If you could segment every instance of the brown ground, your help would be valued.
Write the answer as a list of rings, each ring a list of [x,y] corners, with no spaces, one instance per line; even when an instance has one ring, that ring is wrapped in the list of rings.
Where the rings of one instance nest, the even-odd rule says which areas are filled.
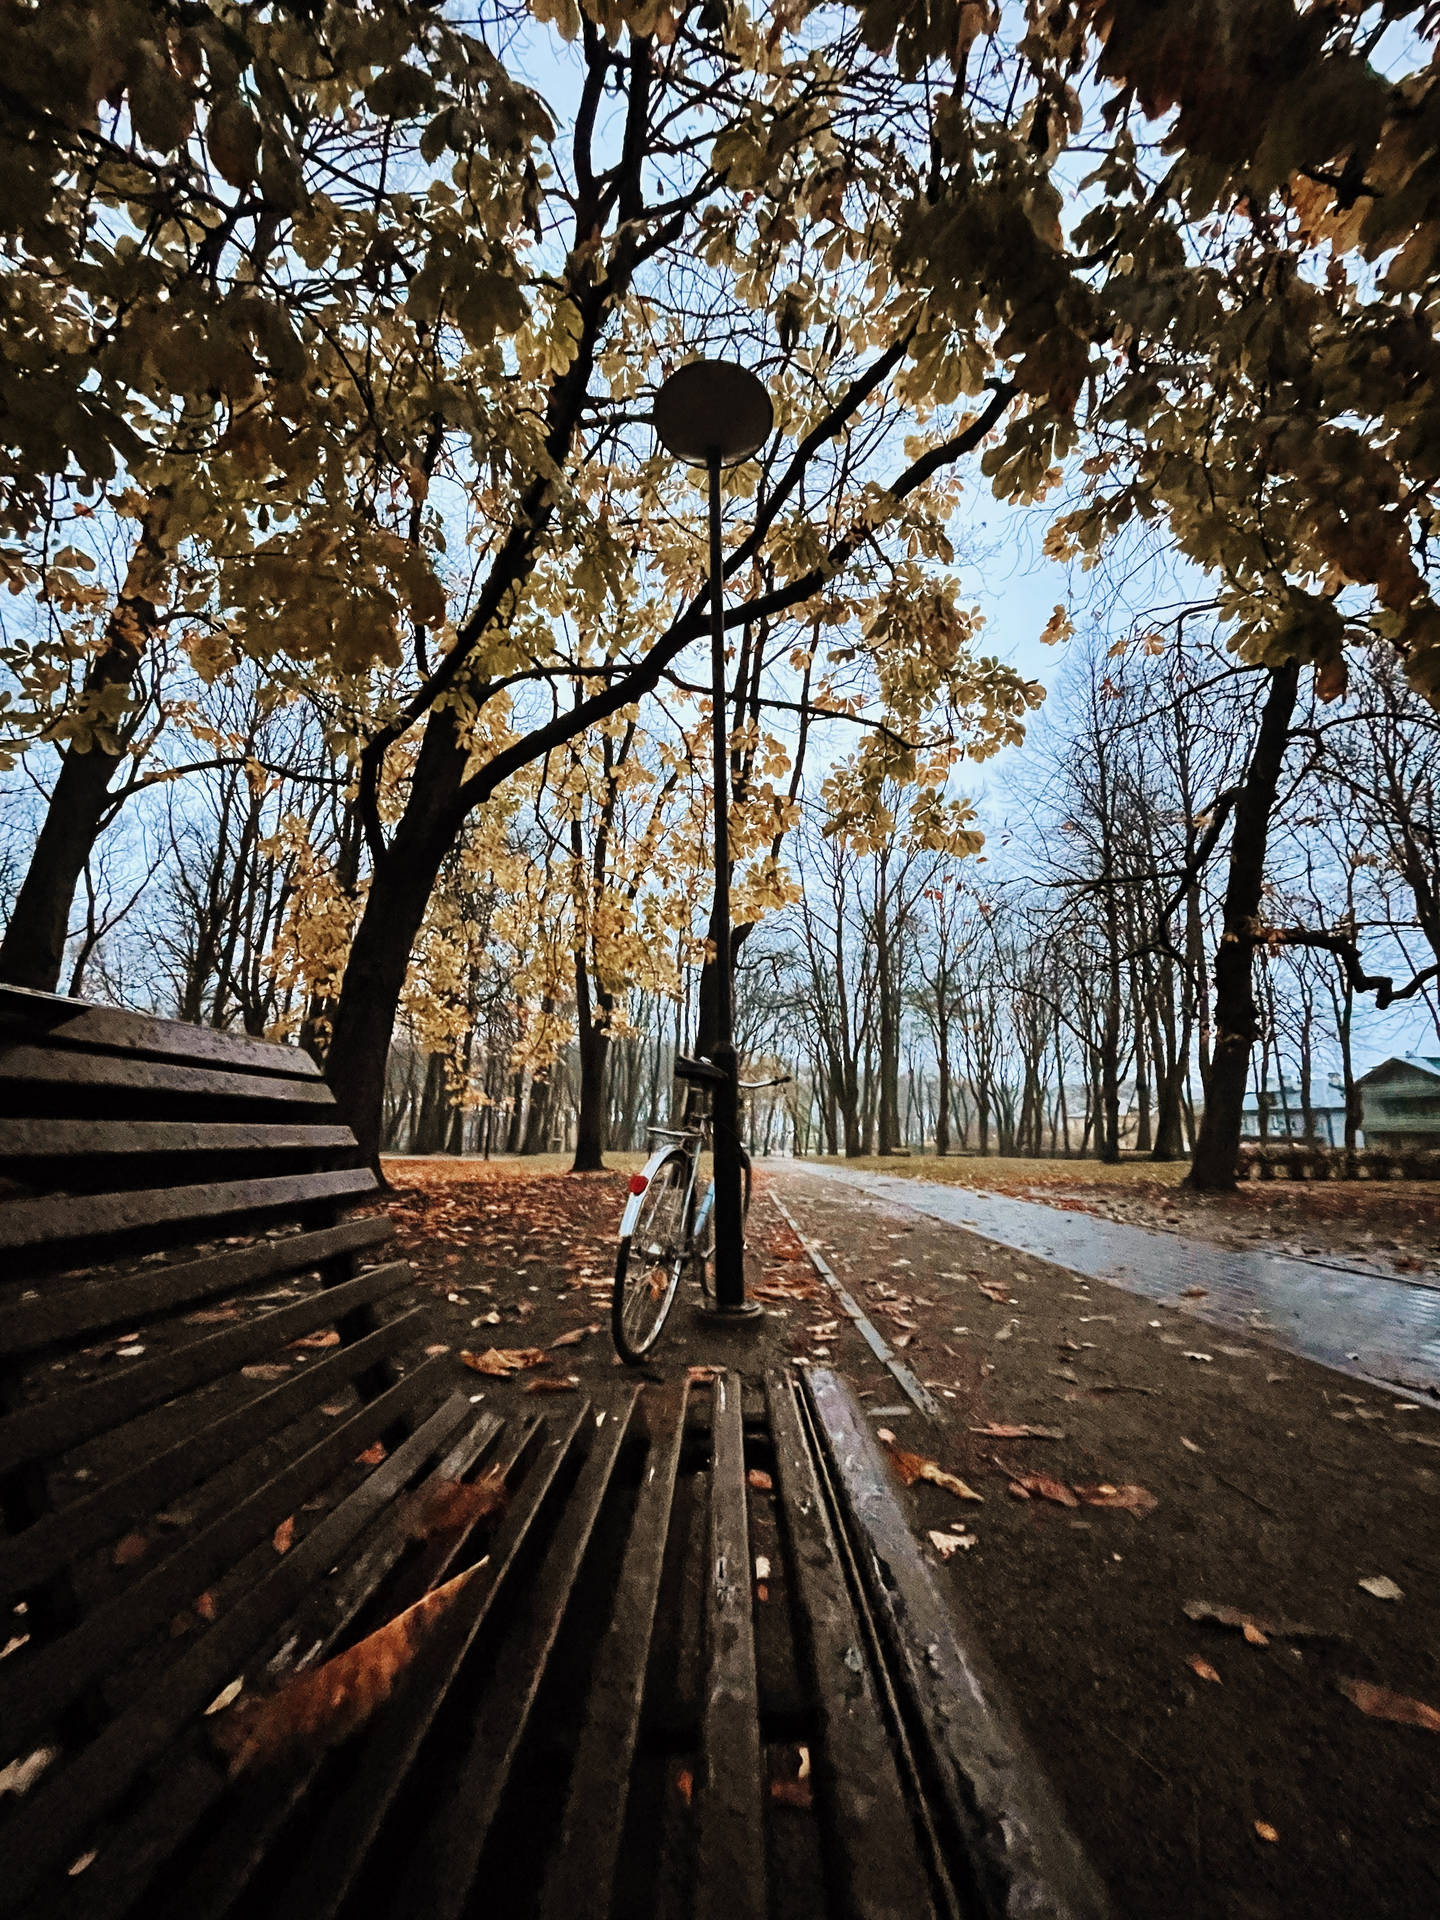
[[[935,1564],[962,1617],[984,1642],[1122,1915],[1167,1920],[1283,1920],[1295,1915],[1428,1917],[1440,1910],[1440,1748],[1435,1732],[1366,1717],[1337,1687],[1352,1676],[1440,1706],[1440,1423],[1433,1414],[1122,1292],[837,1190],[833,1184],[787,1169],[776,1186],[848,1287],[949,1410],[942,1432],[902,1407],[904,1397],[809,1271],[761,1189],[752,1222],[753,1273],[771,1309],[764,1328],[726,1353],[682,1304],[654,1360],[660,1374],[706,1358],[755,1367],[782,1355],[827,1359],[847,1372],[898,1446],[936,1459],[984,1495],[974,1504],[921,1480],[904,1495],[919,1531],[970,1532],[977,1544]],[[462,1179],[417,1163],[391,1163],[397,1228],[448,1322],[434,1338],[473,1349],[545,1346],[579,1326],[599,1329],[510,1381],[456,1373],[502,1413],[554,1404],[524,1391],[537,1372],[602,1394],[618,1377],[606,1330],[606,1286],[624,1176],[527,1175],[510,1166]],[[1069,1487],[1140,1486],[1159,1503],[1147,1514],[1015,1496],[1012,1481],[1039,1474]],[[1249,1643],[1238,1630],[1191,1622],[1182,1603],[1199,1600],[1317,1629],[1323,1637]],[[1060,1427],[1064,1439],[996,1439],[970,1430],[997,1423]],[[1373,1599],[1356,1582],[1383,1573],[1404,1591],[1400,1601]]]

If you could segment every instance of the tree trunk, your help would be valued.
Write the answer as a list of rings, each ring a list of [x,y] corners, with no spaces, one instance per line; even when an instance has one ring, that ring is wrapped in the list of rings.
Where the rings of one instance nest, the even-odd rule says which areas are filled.
[[[935,1152],[938,1157],[945,1157],[950,1151],[950,1121],[951,1075],[946,1024],[943,1009],[940,1014],[938,1056],[938,1083],[935,1134]]]
[[[610,1034],[607,1010],[602,1001],[599,1020],[594,1017],[586,959],[582,952],[575,955],[579,1092],[575,1151],[571,1172],[604,1172],[603,1146],[606,1073]]]
[[[1235,811],[1221,933],[1215,961],[1214,1040],[1204,1111],[1188,1183],[1196,1191],[1228,1191],[1236,1184],[1243,1104],[1252,1048],[1259,1029],[1253,984],[1255,932],[1264,883],[1268,832],[1284,759],[1298,687],[1299,665],[1291,664],[1271,671],[1257,736]]]

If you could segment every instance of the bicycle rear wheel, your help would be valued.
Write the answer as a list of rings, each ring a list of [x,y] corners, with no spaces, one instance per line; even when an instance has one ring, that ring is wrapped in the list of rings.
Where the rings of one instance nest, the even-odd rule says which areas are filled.
[[[620,1239],[612,1297],[611,1329],[615,1348],[625,1362],[636,1365],[655,1345],[672,1304],[684,1264],[690,1254],[687,1209],[690,1182],[688,1157],[677,1148],[663,1159],[651,1175],[630,1232]]]

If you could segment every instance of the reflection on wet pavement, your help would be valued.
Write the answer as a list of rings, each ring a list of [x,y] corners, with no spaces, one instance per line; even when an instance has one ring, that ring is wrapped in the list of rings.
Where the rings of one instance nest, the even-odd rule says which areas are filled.
[[[1263,1337],[1276,1346],[1362,1378],[1440,1398],[1440,1290],[1263,1252],[1234,1250],[984,1191],[857,1171],[806,1161],[804,1169],[955,1226],[1090,1278],[1106,1280],[1217,1325]],[[1185,1298],[1187,1291],[1204,1287],[1204,1297]]]

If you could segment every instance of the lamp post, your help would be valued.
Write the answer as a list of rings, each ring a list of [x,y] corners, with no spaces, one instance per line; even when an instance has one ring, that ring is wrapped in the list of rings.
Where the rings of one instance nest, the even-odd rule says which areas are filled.
[[[745,1299],[742,1186],[739,1132],[738,1063],[734,1044],[728,841],[728,765],[720,476],[723,469],[755,455],[772,432],[773,412],[767,392],[753,373],[731,362],[700,360],[684,366],[664,382],[656,398],[652,423],[665,449],[689,465],[706,467],[708,477],[714,827],[714,890],[712,914],[717,1036],[711,1059],[726,1077],[714,1087],[712,1113],[715,1195],[714,1216],[716,1312],[725,1317],[751,1316],[759,1309]]]

